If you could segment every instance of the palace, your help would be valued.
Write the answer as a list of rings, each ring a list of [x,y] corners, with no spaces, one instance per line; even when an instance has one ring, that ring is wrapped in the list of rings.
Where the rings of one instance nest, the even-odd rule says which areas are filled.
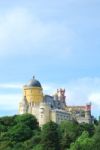
[[[24,84],[23,91],[23,97],[20,103],[19,104],[19,114],[29,113],[34,115],[37,119],[39,123],[40,127],[41,126],[46,123],[50,121],[50,120],[55,122],[59,124],[64,120],[73,120],[73,119],[80,123],[84,122],[87,123],[92,123],[93,119],[91,115],[91,104],[87,104],[84,106],[69,106],[66,104],[65,89],[57,89],[57,91],[53,96],[47,95],[46,96],[43,92],[43,89],[40,82],[33,77],[33,79],[29,81],[29,83],[25,85]]]

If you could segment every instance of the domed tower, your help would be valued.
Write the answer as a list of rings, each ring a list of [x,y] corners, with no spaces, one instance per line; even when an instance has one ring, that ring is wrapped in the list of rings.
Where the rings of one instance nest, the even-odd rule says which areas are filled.
[[[39,81],[35,79],[34,75],[33,77],[34,78],[30,80],[28,84],[23,87],[24,95],[26,97],[28,104],[32,104],[31,103],[34,105],[39,105],[41,101],[42,103],[43,99],[43,90],[41,85]]]

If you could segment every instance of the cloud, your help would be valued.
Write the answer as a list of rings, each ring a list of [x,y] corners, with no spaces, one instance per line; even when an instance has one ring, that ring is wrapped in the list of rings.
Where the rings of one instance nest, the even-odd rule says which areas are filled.
[[[24,84],[14,83],[2,83],[4,84],[0,84],[0,88],[3,89],[9,89],[7,88],[14,89],[21,89],[23,85]]]
[[[6,110],[14,110],[15,108],[15,111],[17,107],[18,108],[19,101],[21,100],[21,94],[16,94],[10,93],[12,94],[0,94],[0,109],[5,111]]]
[[[71,98],[71,102],[72,102],[76,101],[74,99],[78,100],[75,102],[77,102],[81,101],[79,102],[84,103],[90,101],[90,96],[95,93],[99,93],[100,89],[100,78],[98,78],[94,77],[96,78],[86,77],[84,78],[80,78],[76,80],[74,80],[68,83],[67,86],[68,90],[70,91],[71,95],[70,100]]]
[[[99,106],[100,108],[100,92],[98,93],[93,93],[89,96],[89,100],[95,105],[98,107]]]
[[[21,102],[22,97],[22,93],[19,91],[18,93],[18,90],[16,94],[14,91],[15,90],[20,89],[22,88],[22,84],[16,83],[5,83],[3,84],[4,83],[0,84],[0,90],[3,91],[3,95],[1,91],[0,93],[0,113],[1,117],[3,115],[12,115],[18,113],[18,108],[20,100]],[[8,92],[6,91],[9,91],[9,94],[7,94]]]
[[[0,56],[4,56],[21,55],[33,55],[31,54],[44,56],[55,55],[55,53],[57,57],[64,57],[68,55],[70,53],[71,49],[68,44],[69,41],[74,37],[74,33],[68,28],[64,22],[60,22],[62,23],[52,21],[46,22],[42,20],[37,16],[36,16],[29,11],[28,9],[22,8],[11,9],[13,10],[6,12],[1,16],[0,17]]]

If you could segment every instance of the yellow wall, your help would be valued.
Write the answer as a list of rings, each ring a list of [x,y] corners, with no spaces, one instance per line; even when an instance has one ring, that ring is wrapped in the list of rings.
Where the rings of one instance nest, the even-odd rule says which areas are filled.
[[[24,97],[25,95],[28,102],[29,102],[33,101],[31,102],[39,103],[43,101],[43,93],[42,88],[38,87],[24,87]]]

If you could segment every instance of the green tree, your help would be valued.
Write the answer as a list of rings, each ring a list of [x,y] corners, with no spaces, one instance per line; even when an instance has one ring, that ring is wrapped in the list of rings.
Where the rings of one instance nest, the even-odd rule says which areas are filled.
[[[41,131],[38,124],[37,120],[33,115],[27,114],[23,114],[25,115],[18,115],[7,117],[1,117],[0,120],[0,150],[26,150],[31,149],[40,143],[41,139],[40,132],[41,134]]]
[[[89,135],[87,131],[84,131],[80,137],[74,142],[76,143],[72,143],[70,149],[68,150],[91,150],[93,146],[93,139],[89,137]],[[67,149],[66,148],[66,150],[67,150]]]
[[[94,136],[93,135],[94,143],[93,150],[99,150],[100,148],[100,122],[99,124],[96,128],[96,130]]]
[[[18,142],[26,140],[32,137],[32,130],[27,126],[23,124],[17,124],[17,125],[10,129],[8,133],[7,134],[11,141],[15,141]]]
[[[94,135],[95,129],[94,124],[82,123],[80,125],[80,133],[81,135],[83,131],[87,131],[88,132],[90,137]]]
[[[95,117],[94,119],[94,125],[98,125],[99,123],[99,122]]]
[[[22,115],[17,115],[15,119],[16,123],[18,124],[22,123],[20,124],[24,124],[31,128],[33,130],[39,129],[39,125],[37,121],[36,117],[30,114],[24,114]]]
[[[14,118],[15,120],[16,115],[12,116],[8,116],[2,117],[0,119],[0,124],[7,126],[13,126],[15,123]]]
[[[14,120],[16,116],[16,115],[12,116],[8,116],[2,117],[0,119],[0,133],[3,132],[7,132],[9,128],[15,125],[15,121]]]
[[[43,150],[41,144],[39,144],[35,146],[32,150]]]
[[[7,141],[7,140],[1,142],[0,140],[0,150],[11,150],[11,148],[12,144],[10,140]]]
[[[48,123],[43,126],[41,136],[41,144],[42,150],[60,150],[59,137],[58,125],[55,123],[51,121],[51,122]]]
[[[6,132],[7,130],[7,126],[0,124],[0,135],[2,132]]]
[[[63,150],[66,148],[69,148],[71,143],[74,142],[79,135],[79,124],[77,122],[73,121],[63,121],[60,125],[61,140],[60,141],[62,149]]]
[[[32,137],[32,138],[25,141],[23,142],[25,143],[23,143],[26,148],[28,147],[29,149],[33,149],[31,148],[35,147],[40,144],[41,138],[41,137],[40,133],[36,132]]]

